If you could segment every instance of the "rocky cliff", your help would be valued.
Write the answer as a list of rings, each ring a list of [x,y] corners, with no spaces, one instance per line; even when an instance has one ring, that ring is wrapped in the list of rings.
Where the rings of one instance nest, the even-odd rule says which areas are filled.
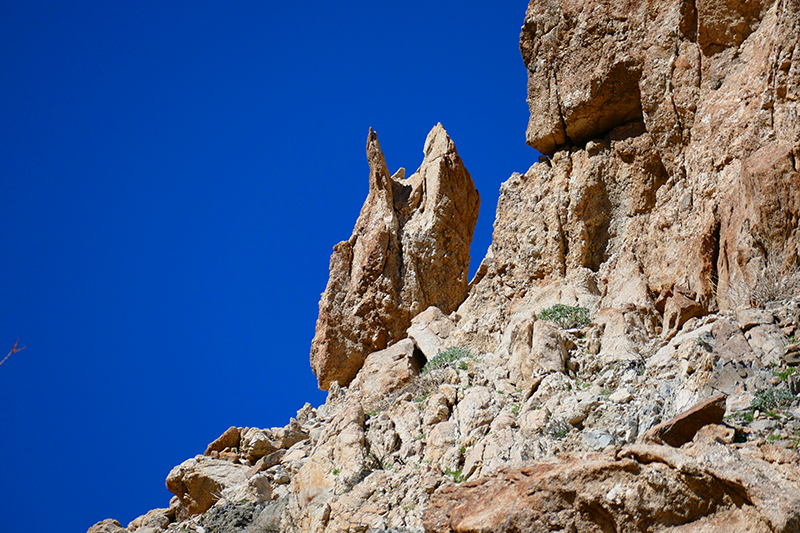
[[[492,244],[472,281],[467,285],[468,252],[480,199],[451,139],[439,124],[427,138],[421,168],[409,178],[387,170],[375,133],[369,133],[370,191],[350,239],[335,246],[312,349],[312,367],[329,398],[321,407],[304,406],[284,428],[231,428],[199,455],[174,468],[166,482],[175,495],[168,508],[152,510],[124,528],[111,519],[93,526],[91,533],[342,531],[486,532],[495,531],[800,532],[800,351],[800,278],[798,267],[800,196],[800,3],[794,0],[625,2],[532,0],[525,15],[519,44],[528,74],[528,143],[546,156],[523,174],[514,174],[501,187]]]

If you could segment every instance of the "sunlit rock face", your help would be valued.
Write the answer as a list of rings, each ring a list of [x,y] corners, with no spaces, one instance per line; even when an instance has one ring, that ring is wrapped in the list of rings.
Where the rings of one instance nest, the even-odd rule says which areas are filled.
[[[370,353],[383,349],[404,337],[413,317],[434,305],[449,315],[466,298],[469,267],[469,250],[478,216],[480,199],[471,177],[446,131],[439,123],[429,134],[425,142],[423,162],[416,173],[405,179],[404,170],[390,176],[376,133],[370,129],[367,145],[367,154],[370,167],[369,192],[350,239],[337,244],[331,257],[329,282],[320,300],[320,312],[311,351],[311,365],[322,389],[327,390],[333,380],[344,386],[352,380]]]

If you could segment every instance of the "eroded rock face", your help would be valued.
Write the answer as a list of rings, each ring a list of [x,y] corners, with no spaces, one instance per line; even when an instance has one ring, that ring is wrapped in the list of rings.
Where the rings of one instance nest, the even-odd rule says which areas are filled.
[[[202,513],[209,509],[217,500],[222,492],[226,489],[246,482],[247,467],[219,459],[215,459],[205,456],[198,456],[188,460],[172,469],[166,480],[167,489],[179,498],[183,507],[188,514]]]
[[[403,171],[391,177],[375,133],[371,129],[366,147],[370,168],[370,186],[369,193],[350,239],[336,245],[330,261],[330,279],[320,301],[320,312],[311,351],[311,364],[322,389],[327,390],[332,380],[346,386],[355,376],[368,354],[383,349],[404,337],[412,318],[432,305],[448,315],[462,303],[467,293],[470,245],[478,215],[480,198],[471,178],[446,131],[439,123],[428,135],[424,149],[424,159],[418,171],[405,180]]]
[[[800,491],[778,473],[772,465],[762,460],[745,460],[735,451],[719,443],[699,440],[690,447],[679,450],[665,446],[633,445],[622,449],[619,454],[572,456],[517,469],[503,469],[493,476],[458,485],[446,485],[435,493],[425,513],[425,530],[432,533],[489,532],[508,530],[540,532],[559,531],[612,531],[627,532],[650,531],[695,531],[735,531],[795,531],[800,525]],[[774,481],[763,486],[757,480],[775,476]]]
[[[543,204],[542,214],[512,233],[518,239],[537,234],[529,253],[534,265],[526,269],[533,278],[565,273],[579,265],[596,271],[601,263],[614,262],[616,271],[635,261],[652,296],[669,292],[676,283],[697,296],[693,302],[677,302],[707,312],[709,308],[734,306],[728,291],[732,281],[754,285],[772,249],[781,251],[781,261],[796,264],[798,243],[800,124],[798,113],[800,8],[796,2],[634,1],[612,3],[533,0],[529,5],[519,44],[528,70],[530,118],[527,143],[553,159],[506,183],[506,196],[518,195],[530,203]],[[502,254],[502,239],[495,239],[495,257]]]

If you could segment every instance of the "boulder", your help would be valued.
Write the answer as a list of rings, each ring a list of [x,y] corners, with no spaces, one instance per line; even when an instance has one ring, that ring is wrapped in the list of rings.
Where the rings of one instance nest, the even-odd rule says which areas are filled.
[[[385,349],[371,354],[366,358],[363,366],[356,377],[350,385],[350,389],[360,395],[362,405],[365,411],[371,411],[385,405],[388,395],[410,381],[420,373],[424,360],[420,355],[413,340],[405,339]]]
[[[167,489],[178,497],[183,508],[191,515],[205,512],[217,501],[224,489],[248,482],[246,476],[248,468],[225,460],[211,458],[207,456],[198,456],[182,463],[172,469],[167,478],[166,483]]]
[[[627,533],[642,531],[696,531],[720,533],[727,531],[790,532],[800,528],[800,489],[776,468],[761,460],[749,459],[727,446],[706,440],[696,442],[686,449],[640,444],[624,447],[617,457],[611,454],[577,456],[564,454],[557,459],[518,468],[503,468],[491,476],[469,481],[460,485],[446,484],[435,492],[424,514],[425,531],[436,533],[515,531],[617,531]]]
[[[167,528],[169,524],[175,517],[171,509],[154,509],[130,522],[127,527],[127,530],[131,532],[140,532],[149,528],[154,529],[159,531]]]
[[[264,456],[271,454],[279,449],[271,432],[272,431],[256,428],[249,428],[242,434],[240,452],[249,461],[254,462]]]
[[[369,130],[367,153],[370,167],[369,192],[351,237],[335,246],[330,263],[330,278],[319,304],[320,311],[311,350],[311,365],[321,388],[326,391],[333,380],[344,386],[351,382],[369,354],[383,349],[404,337],[413,317],[434,305],[449,315],[466,299],[469,267],[469,252],[481,200],[471,178],[445,129],[439,123],[428,135],[424,148],[424,159],[416,173],[406,179],[403,172],[390,176],[375,131]]]
[[[439,308],[431,306],[411,320],[411,325],[408,329],[407,333],[424,355],[427,360],[432,359],[444,349],[446,341],[455,329],[453,321],[447,316],[443,314]]]
[[[726,411],[727,394],[720,394],[696,404],[689,409],[669,420],[655,426],[642,435],[639,440],[645,442],[665,443],[671,446],[679,447],[692,440],[701,427],[711,424],[721,424]]]
[[[565,341],[557,327],[545,321],[535,321],[531,319],[520,324],[517,328],[510,345],[509,377],[511,382],[522,388],[528,388],[532,385],[534,378],[534,370],[539,369],[547,371],[564,371],[567,358],[567,350]]]
[[[99,522],[92,526],[88,529],[87,533],[127,533],[127,529],[122,528],[121,524],[115,519],[106,519]]]
[[[239,428],[232,426],[223,433],[223,434],[208,445],[204,455],[208,456],[212,454],[212,452],[221,452],[226,448],[238,448],[239,446],[241,436]]]

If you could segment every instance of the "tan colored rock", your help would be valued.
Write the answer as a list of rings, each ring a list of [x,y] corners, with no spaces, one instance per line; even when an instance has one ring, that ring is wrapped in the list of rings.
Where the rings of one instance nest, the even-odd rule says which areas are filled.
[[[347,492],[364,476],[367,466],[366,440],[364,430],[365,417],[360,402],[352,402],[341,410],[324,430],[310,456],[291,480],[291,491],[293,495],[290,510],[297,520],[297,526],[303,531],[322,531],[327,525],[330,513],[330,502],[335,493]]]
[[[366,359],[363,366],[356,377],[351,383],[350,390],[356,392],[360,397],[364,411],[370,411],[385,406],[388,395],[418,376],[421,370],[423,359],[418,353],[415,343],[410,339],[405,339],[385,349],[372,353]]]
[[[472,431],[480,426],[487,425],[493,420],[498,411],[497,407],[494,403],[490,390],[484,386],[476,386],[468,389],[463,398],[453,409],[453,416],[457,422],[459,431],[461,435],[465,436],[469,435]]]
[[[276,444],[270,431],[257,428],[250,428],[242,434],[240,443],[241,445],[241,454],[250,461],[254,462],[261,458],[274,452],[279,448]]]
[[[170,522],[174,521],[175,515],[172,509],[154,509],[130,522],[127,527],[128,531],[132,532],[144,530],[150,528],[157,530],[161,530],[166,529]]]
[[[425,454],[425,460],[429,462],[434,467],[438,467],[441,472],[458,470],[458,466],[460,461],[460,452],[457,444],[459,440],[459,425],[455,422],[448,421],[439,423],[435,425],[427,436],[427,444]]]
[[[642,465],[630,459],[620,461],[600,458],[592,460],[570,460],[566,462],[544,463],[518,469],[501,470],[494,476],[467,482],[459,486],[448,485],[436,491],[425,513],[425,529],[433,533],[488,532],[511,530],[536,532],[559,531],[609,531],[629,532],[655,529],[656,525],[676,525],[698,519],[706,514],[706,500],[721,501],[727,493],[735,493],[709,476],[701,476],[690,484],[683,482],[678,472],[655,465]]]
[[[672,338],[689,319],[701,316],[706,312],[703,305],[695,300],[695,293],[679,286],[676,286],[670,291],[663,296],[664,306],[662,310],[664,315],[662,336],[666,339]],[[656,302],[656,307],[659,308],[659,302]]]
[[[436,491],[424,514],[425,530],[433,533],[488,532],[510,530],[538,532],[561,531],[618,531],[623,533],[644,531],[703,532],[744,531],[777,531],[788,533],[800,527],[800,489],[779,471],[764,461],[747,458],[728,447],[714,442],[703,441],[681,450],[667,446],[633,445],[622,449],[619,457],[607,455],[569,456],[520,468],[501,469],[495,475],[456,485],[445,485]]]
[[[381,350],[403,338],[412,318],[432,305],[449,314],[463,301],[467,293],[470,246],[481,200],[471,178],[445,129],[439,123],[429,134],[424,147],[425,156],[419,170],[408,178],[390,176],[376,134],[370,129],[367,146],[367,154],[370,166],[369,193],[350,239],[336,245],[331,257],[329,282],[320,300],[320,312],[311,351],[311,364],[322,389],[327,390],[332,380],[346,386],[354,378],[368,354]]]
[[[268,455],[259,458],[251,468],[247,471],[246,476],[249,479],[262,471],[270,468],[280,463],[288,451],[284,449],[280,449]]]
[[[226,448],[238,448],[239,446],[241,436],[239,428],[231,426],[221,436],[208,445],[204,455],[208,456],[215,452],[221,452]]]
[[[726,411],[726,403],[727,395],[719,394],[693,406],[679,415],[652,428],[640,437],[639,441],[646,442],[666,443],[672,446],[678,447],[692,440],[699,429],[710,424],[721,424]]]
[[[427,309],[412,319],[411,324],[407,332],[409,338],[412,339],[428,360],[432,359],[444,349],[446,341],[454,331],[455,326],[450,318],[442,313],[437,307],[432,306]]]
[[[677,285],[686,289],[667,300],[664,331],[671,336],[685,320],[716,308],[735,308],[742,286],[748,301],[765,280],[766,265],[778,262],[777,274],[797,266],[800,208],[798,89],[800,18],[796,4],[777,1],[739,2],[710,0],[694,4],[641,0],[612,5],[594,1],[531,0],[519,42],[527,69],[530,116],[528,143],[552,158],[533,166],[522,179],[513,176],[501,190],[498,223],[527,203],[537,206],[512,224],[498,224],[491,248],[502,286],[509,286],[518,297],[520,264],[532,280],[567,275],[576,264],[598,271],[600,286],[606,284],[605,306],[620,307],[626,302],[647,308],[648,295],[664,294]],[[515,238],[518,264],[505,269],[504,249]],[[619,288],[632,278],[639,288],[619,302]]]
[[[290,423],[281,428],[271,428],[270,432],[274,440],[274,444],[277,449],[289,449],[297,443],[305,440],[309,438],[308,434],[303,428],[301,424],[296,419],[290,419]]]
[[[87,533],[127,533],[127,529],[122,528],[120,523],[114,519],[106,519],[99,522],[92,526],[88,529]]]
[[[567,348],[563,337],[557,327],[547,322],[529,320],[519,326],[510,346],[509,377],[512,383],[522,388],[529,388],[533,382],[535,369],[540,369],[547,371],[564,371],[567,358]]]
[[[219,459],[215,459],[205,456],[199,456],[188,460],[173,468],[166,480],[167,489],[179,498],[182,506],[191,515],[205,512],[216,502],[224,489],[246,482],[247,467]]]

